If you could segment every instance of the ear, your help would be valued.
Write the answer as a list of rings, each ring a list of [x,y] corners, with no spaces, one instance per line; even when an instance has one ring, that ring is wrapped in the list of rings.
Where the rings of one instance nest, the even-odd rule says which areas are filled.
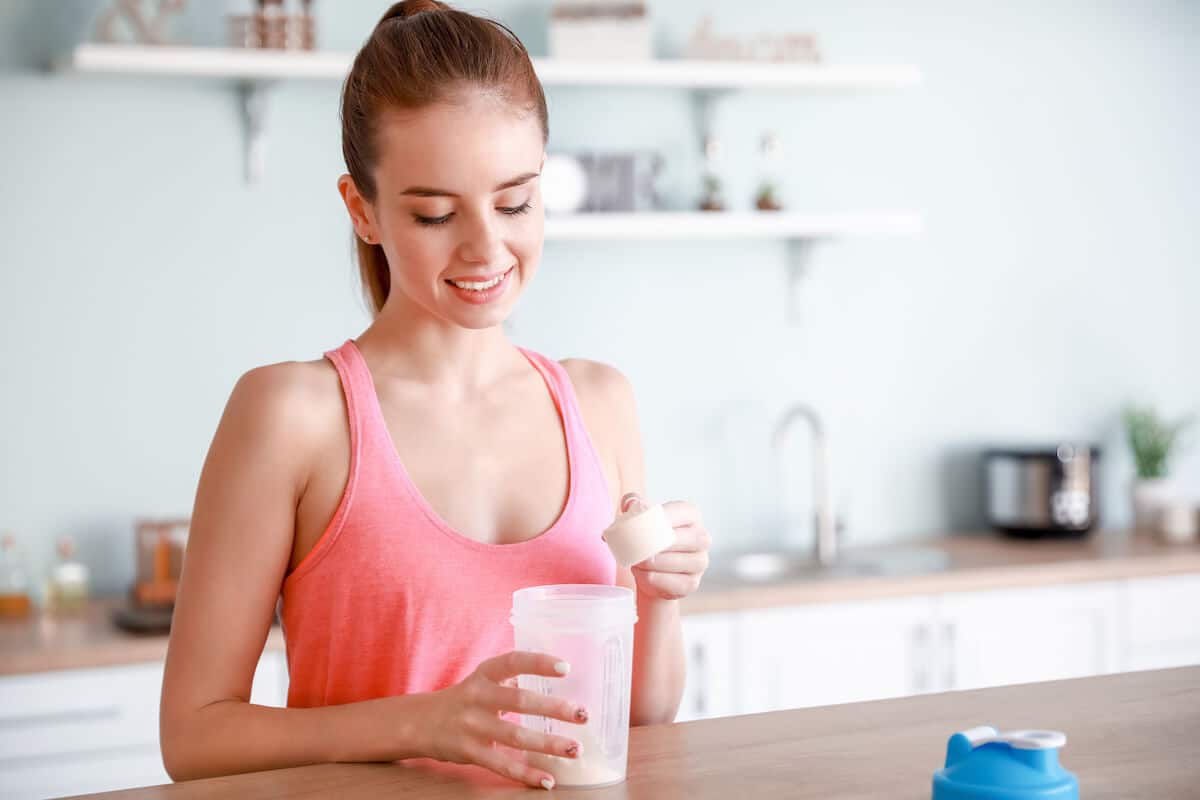
[[[349,174],[343,174],[338,179],[337,186],[357,235],[365,241],[370,242],[377,241],[376,228],[374,210],[370,203],[363,197]]]

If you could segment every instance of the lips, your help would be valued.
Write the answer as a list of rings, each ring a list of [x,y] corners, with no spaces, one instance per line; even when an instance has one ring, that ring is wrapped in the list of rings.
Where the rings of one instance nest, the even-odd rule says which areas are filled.
[[[485,290],[505,276],[512,270],[511,266],[508,270],[487,275],[482,275],[460,276],[453,278],[446,279],[446,282],[464,289],[475,290]]]
[[[490,303],[499,297],[505,292],[515,267],[503,272],[489,276],[471,276],[462,278],[446,279],[446,284],[455,295],[464,301],[473,305],[482,305]]]

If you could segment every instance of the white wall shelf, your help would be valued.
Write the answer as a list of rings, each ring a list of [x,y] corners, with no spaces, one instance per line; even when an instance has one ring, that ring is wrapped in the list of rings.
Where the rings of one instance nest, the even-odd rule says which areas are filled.
[[[594,87],[689,90],[700,142],[706,141],[710,131],[714,99],[737,90],[828,91],[894,90],[918,85],[922,77],[919,69],[911,65],[855,66],[666,59],[641,62],[605,62],[536,58],[532,61],[542,83],[548,87]],[[342,81],[353,61],[353,53],[332,51],[302,52],[210,47],[82,43],[54,62],[54,69],[66,73],[225,80],[237,84],[243,108],[247,181],[254,183],[261,177],[264,169],[264,139],[268,89],[276,83],[289,80]]]
[[[532,61],[542,83],[548,87],[593,87],[682,90],[690,93],[699,142],[705,142],[710,132],[714,100],[729,93],[747,90],[810,92],[886,91],[918,86],[922,80],[921,70],[911,65],[817,65],[686,60],[655,60],[643,62],[597,62],[536,58]],[[265,124],[270,87],[284,81],[342,81],[353,62],[353,53],[332,51],[302,52],[224,48],[82,43],[53,63],[56,70],[63,73],[228,81],[236,86],[242,102],[247,180],[253,184],[263,175]],[[922,232],[921,216],[911,213],[816,214],[789,212],[656,212],[564,215],[547,217],[546,237],[549,241],[779,239],[788,242],[787,275],[793,308],[796,288],[808,268],[814,243],[832,239],[884,235],[914,235]]]
[[[921,233],[923,225],[920,215],[910,213],[810,214],[790,212],[647,212],[643,213],[602,213],[557,215],[547,214],[545,236],[546,240],[647,240],[769,238],[790,239],[827,239],[884,235],[915,235]]]
[[[796,65],[787,64],[685,60],[655,60],[644,62],[592,62],[534,58],[534,67],[545,86],[706,89],[719,90],[783,89],[788,90],[887,90],[915,86],[921,82],[921,71],[910,65],[880,66]],[[296,52],[204,47],[152,46],[83,43],[55,63],[58,70],[86,73],[213,78],[240,81],[309,80],[341,80],[349,70],[354,54],[341,52]]]

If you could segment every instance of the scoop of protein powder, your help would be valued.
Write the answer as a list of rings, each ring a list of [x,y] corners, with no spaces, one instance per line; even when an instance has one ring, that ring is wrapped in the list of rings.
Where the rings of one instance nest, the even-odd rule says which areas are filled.
[[[648,505],[639,494],[629,492],[621,501],[621,512],[613,523],[604,532],[602,537],[612,552],[618,564],[624,568],[641,562],[670,547],[675,541],[675,533],[661,504]]]

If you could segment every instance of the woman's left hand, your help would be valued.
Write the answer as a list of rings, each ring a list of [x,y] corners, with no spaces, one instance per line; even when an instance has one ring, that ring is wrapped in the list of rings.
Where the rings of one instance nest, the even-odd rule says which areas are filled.
[[[631,567],[639,595],[662,600],[679,600],[696,591],[709,564],[708,551],[712,540],[704,526],[699,509],[690,503],[682,501],[663,502],[664,511],[675,532],[675,542],[671,547]]]

